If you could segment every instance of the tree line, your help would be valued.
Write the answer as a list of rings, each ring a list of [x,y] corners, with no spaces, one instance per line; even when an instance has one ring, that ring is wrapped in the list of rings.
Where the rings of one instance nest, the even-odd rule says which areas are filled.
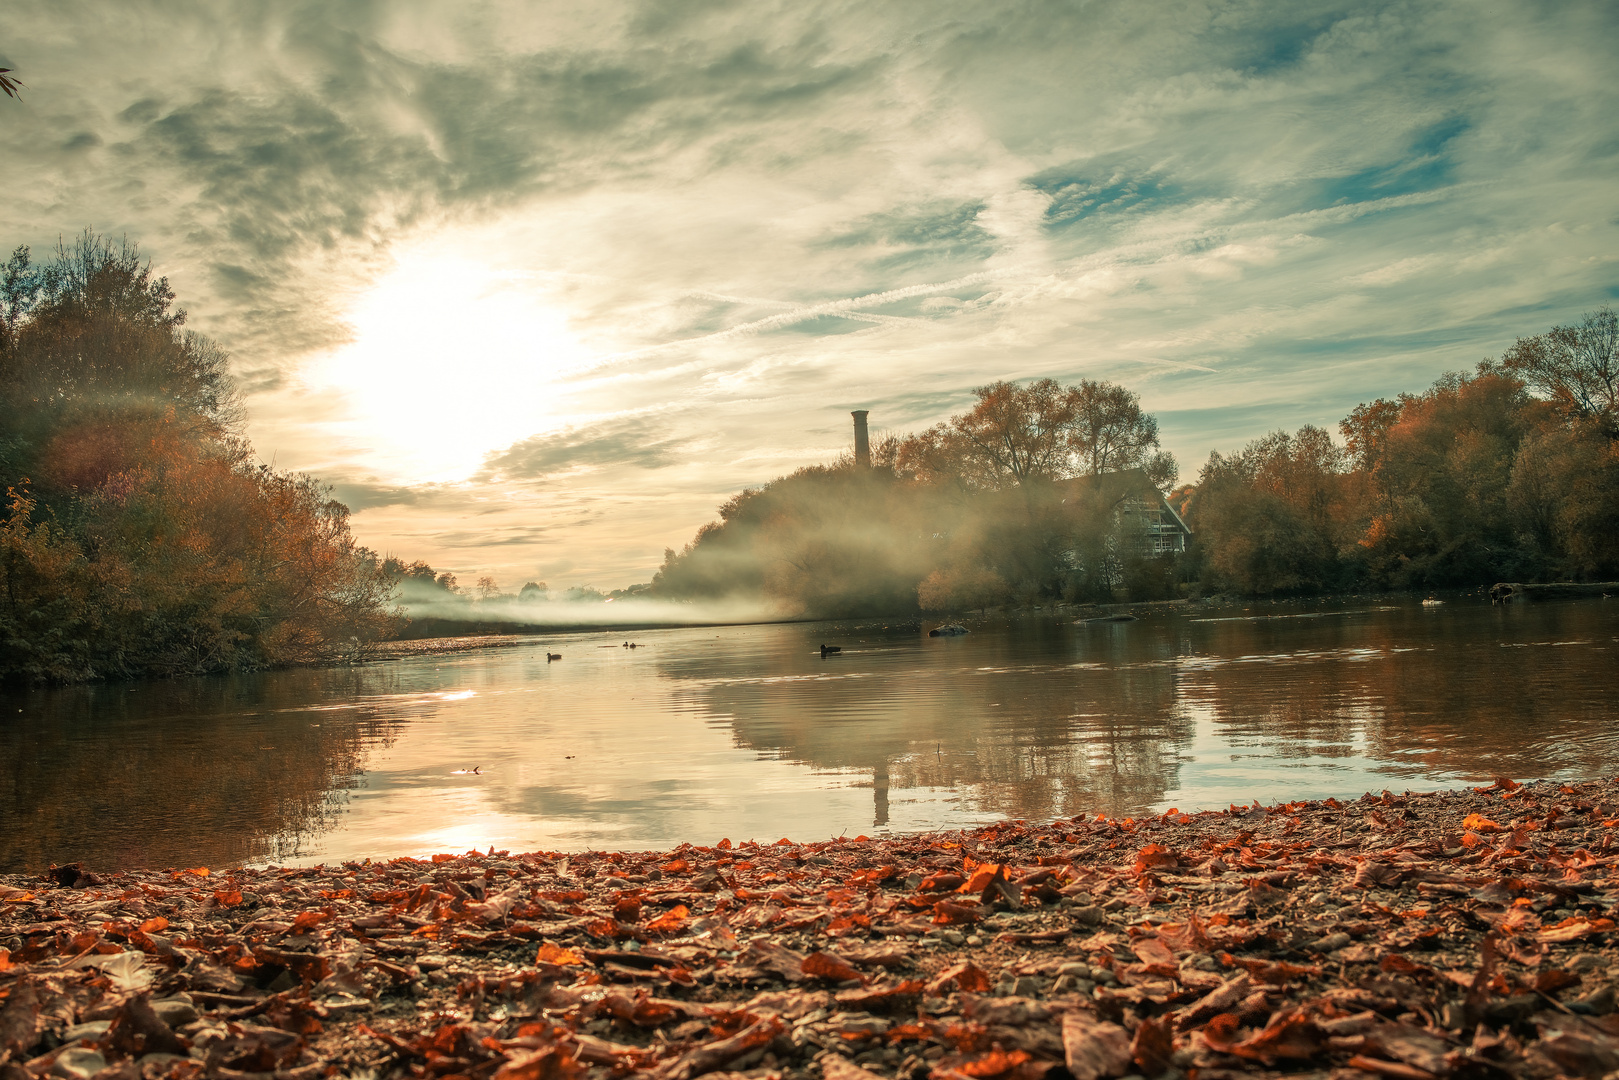
[[[739,493],[681,551],[667,550],[650,595],[680,602],[741,595],[765,597],[783,614],[826,617],[1118,599],[1149,600],[1203,594],[1282,595],[1365,589],[1426,589],[1481,586],[1502,580],[1599,580],[1619,577],[1619,378],[1615,313],[1606,307],[1575,324],[1521,339],[1499,359],[1441,377],[1427,390],[1360,405],[1340,424],[1341,443],[1318,426],[1268,434],[1233,454],[1213,453],[1194,482],[1168,492],[1167,503],[1193,531],[1185,552],[1155,551],[1149,541],[1159,493],[1175,481],[1175,461],[1160,449],[1157,424],[1129,389],[1105,383],[997,382],[976,390],[974,407],[924,432],[878,441],[869,468],[859,468],[850,454]]]
[[[555,592],[534,581],[508,596],[486,577],[470,590],[424,563],[383,558],[354,542],[346,510],[317,479],[260,464],[242,434],[243,412],[218,345],[185,328],[186,314],[135,248],[87,233],[40,265],[20,247],[0,270],[0,681],[63,681],[240,670],[345,657],[378,638],[557,622],[541,606],[623,599],[766,601],[779,615],[831,617],[1118,599],[1147,600],[1216,592],[1268,595],[1369,588],[1441,588],[1518,581],[1619,578],[1619,328],[1611,308],[1519,341],[1500,358],[1441,378],[1426,390],[1360,405],[1339,425],[1340,443],[1318,427],[1269,434],[1233,454],[1213,453],[1194,482],[1169,492],[1168,503],[1193,530],[1186,552],[1155,550],[1150,538],[1178,469],[1135,393],[1107,382],[999,381],[976,389],[971,408],[923,432],[878,439],[867,467],[848,454],[736,494],[682,551],[668,550],[651,584],[603,593],[583,587]]]
[[[1496,581],[1611,580],[1619,575],[1619,317],[1605,307],[1576,323],[1518,340],[1499,360],[1481,362],[1474,371],[1446,374],[1426,390],[1359,405],[1340,423],[1341,445],[1317,427],[1271,433],[1232,455],[1212,454],[1195,484],[1172,495],[1198,533],[1197,575],[1209,588],[1254,594],[1369,588],[1426,589],[1486,585]]]
[[[6,493],[0,532],[0,680],[61,681],[237,670],[331,658],[390,632],[393,583],[350,532],[347,511],[316,479],[260,464],[241,432],[243,412],[227,370],[227,355],[212,341],[188,330],[166,279],[155,277],[134,246],[86,233],[41,266],[20,246],[0,270],[0,485]]]

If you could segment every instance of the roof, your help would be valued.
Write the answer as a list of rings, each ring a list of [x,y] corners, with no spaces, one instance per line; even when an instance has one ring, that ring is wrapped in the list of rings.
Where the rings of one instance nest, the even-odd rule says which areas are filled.
[[[1176,509],[1168,502],[1163,493],[1150,479],[1143,468],[1135,468],[1073,478],[1057,482],[1057,487],[1070,492],[1069,498],[1088,494],[1100,495],[1103,500],[1114,504],[1132,496],[1157,503],[1160,509],[1167,512],[1175,524],[1189,536],[1192,531]]]

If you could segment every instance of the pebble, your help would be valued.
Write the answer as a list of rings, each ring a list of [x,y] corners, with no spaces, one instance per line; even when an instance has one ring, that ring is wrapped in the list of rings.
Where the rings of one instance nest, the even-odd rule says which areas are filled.
[[[1325,953],[1349,946],[1353,939],[1346,933],[1338,932],[1326,936],[1314,942],[1307,943],[1304,948],[1317,952]]]
[[[76,1042],[85,1039],[98,1040],[110,1030],[111,1020],[94,1020],[69,1027],[63,1034],[62,1041],[66,1043]]]
[[[954,930],[945,930],[940,935],[941,939],[953,946],[958,946],[963,944],[966,940],[963,934]]]
[[[96,1050],[79,1047],[73,1047],[61,1052],[52,1064],[50,1074],[65,1080],[85,1080],[106,1068],[107,1062],[103,1055]]]
[[[1059,976],[1070,976],[1074,978],[1080,978],[1087,979],[1091,978],[1092,970],[1089,964],[1077,962],[1068,962],[1058,967],[1057,972]]]
[[[197,1020],[199,1015],[193,1003],[187,998],[174,997],[154,1000],[150,1003],[153,1010],[160,1019],[171,1028],[177,1028]]]
[[[1101,908],[1095,905],[1078,906],[1073,910],[1072,914],[1075,921],[1082,925],[1093,926],[1103,922],[1104,914]]]

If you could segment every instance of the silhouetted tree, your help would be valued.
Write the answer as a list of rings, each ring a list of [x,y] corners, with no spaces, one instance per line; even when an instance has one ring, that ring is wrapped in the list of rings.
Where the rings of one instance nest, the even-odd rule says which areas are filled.
[[[1525,383],[1532,390],[1550,399],[1561,412],[1574,419],[1593,421],[1611,438],[1619,438],[1619,314],[1606,306],[1593,313],[1587,313],[1577,325],[1554,327],[1546,333],[1518,340],[1502,359],[1502,366]]]

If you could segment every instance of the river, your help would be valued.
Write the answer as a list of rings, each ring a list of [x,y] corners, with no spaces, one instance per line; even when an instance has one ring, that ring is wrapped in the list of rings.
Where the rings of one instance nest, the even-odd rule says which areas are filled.
[[[1619,768],[1619,598],[1506,606],[1456,598],[1440,606],[1376,598],[1307,603],[1183,605],[1144,612],[1138,622],[1078,623],[1072,615],[968,618],[969,636],[931,639],[915,619],[637,631],[570,635],[524,638],[503,646],[339,668],[17,692],[0,697],[0,867],[10,872],[77,860],[92,868],[308,863],[480,849],[644,849],[732,840],[816,839],[1094,813],[1120,815],[1487,782],[1492,777],[1594,777]]]

